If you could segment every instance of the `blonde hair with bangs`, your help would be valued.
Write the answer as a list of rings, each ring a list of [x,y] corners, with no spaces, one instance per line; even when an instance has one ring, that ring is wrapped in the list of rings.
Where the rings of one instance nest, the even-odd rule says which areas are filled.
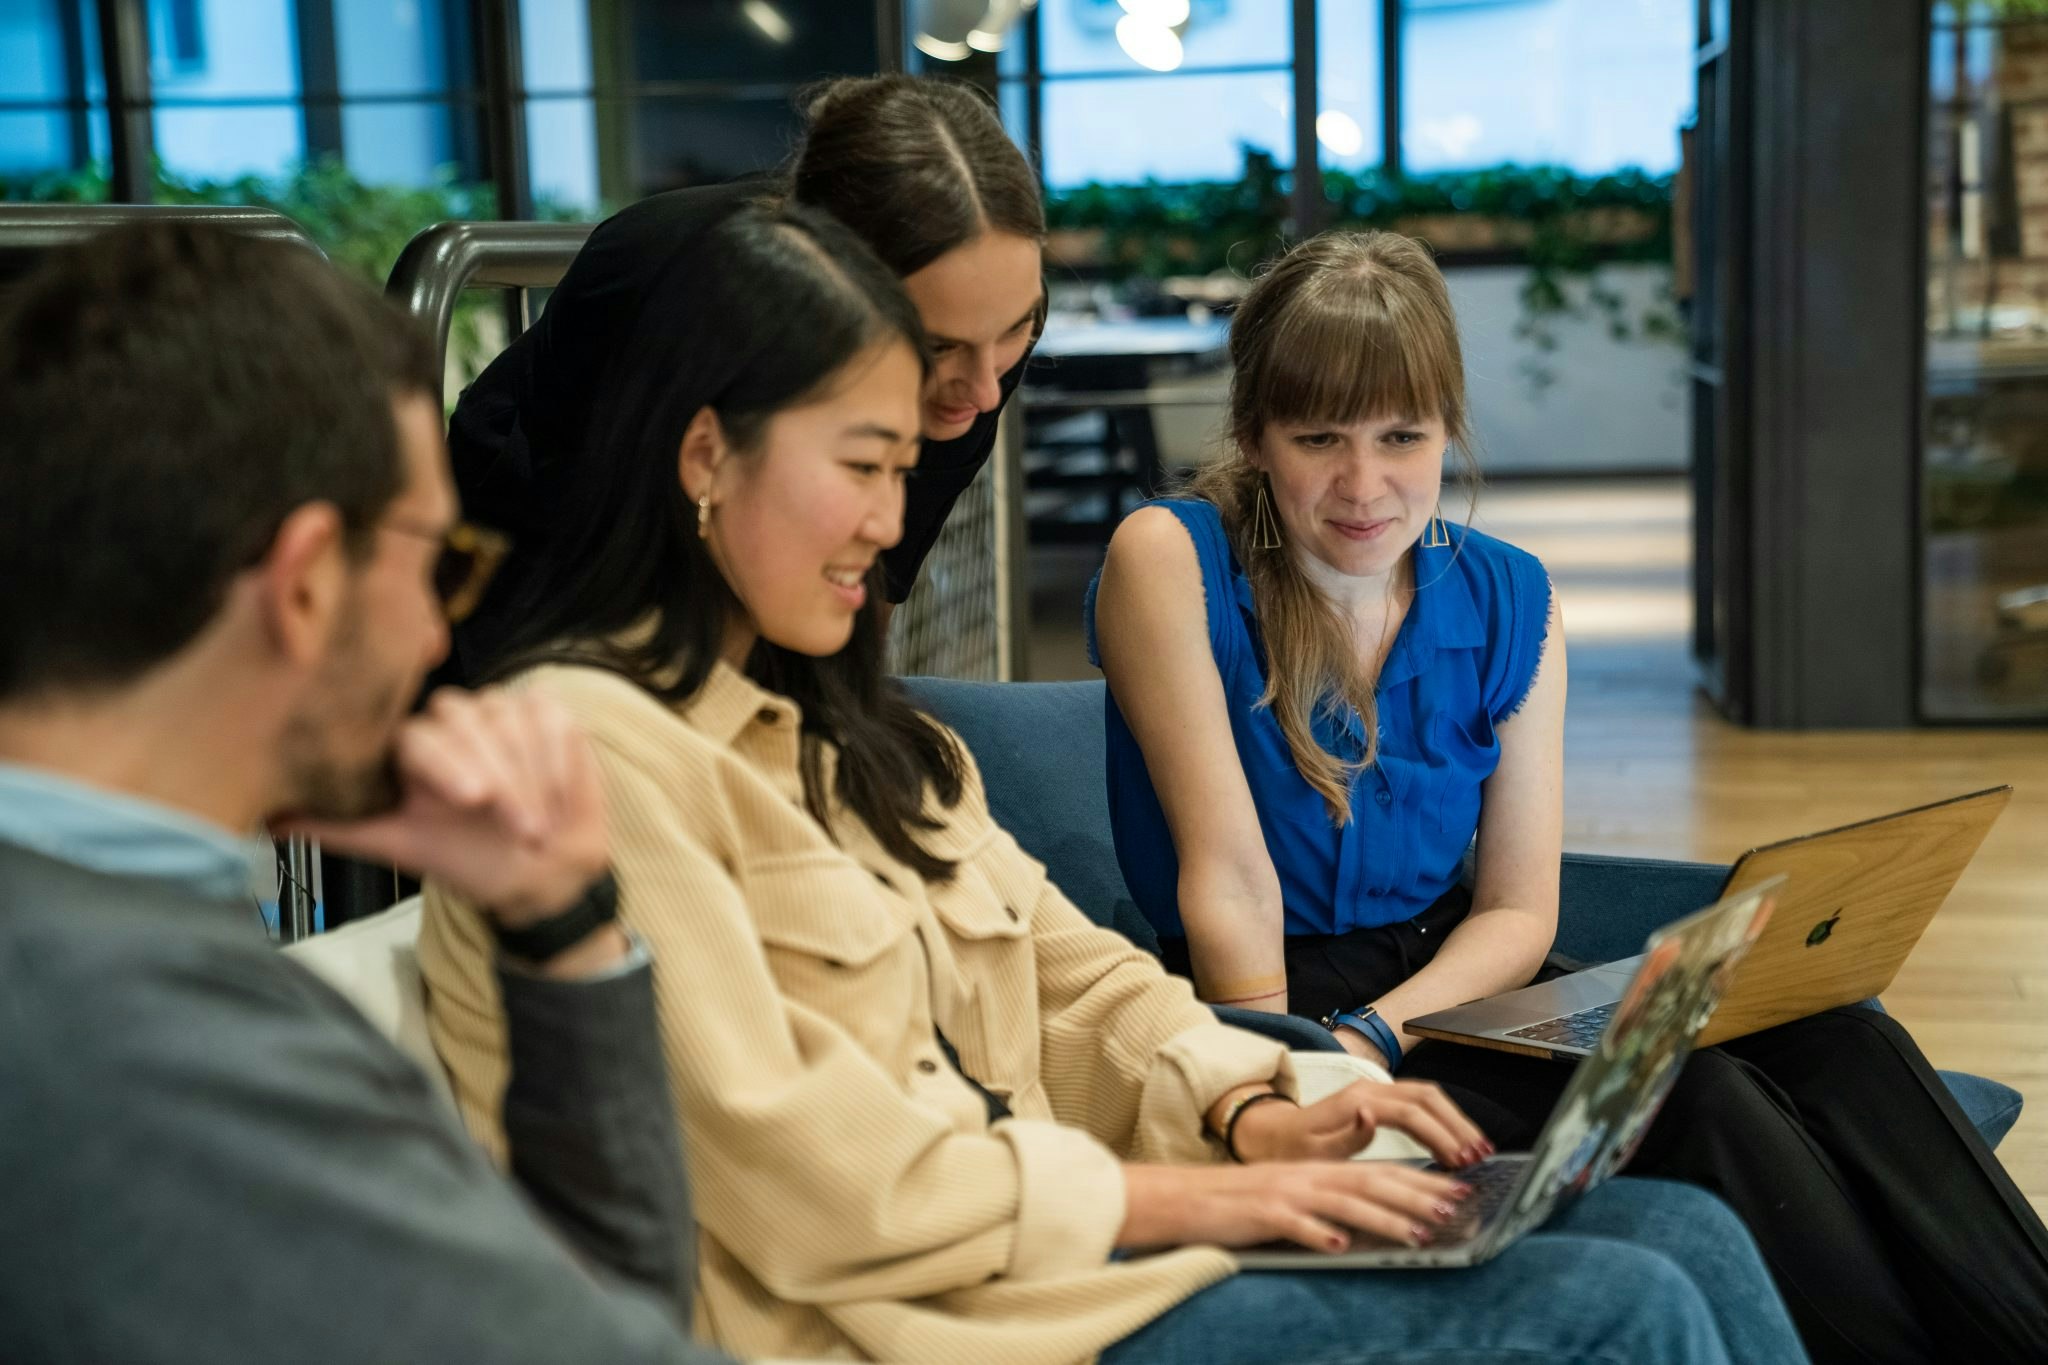
[[[1261,705],[1271,707],[1302,776],[1322,795],[1336,824],[1349,822],[1351,782],[1378,758],[1376,680],[1361,663],[1354,633],[1323,592],[1306,577],[1287,548],[1257,549],[1250,534],[1256,502],[1267,476],[1251,459],[1269,423],[1352,425],[1387,416],[1440,417],[1476,488],[1477,469],[1471,458],[1462,353],[1445,281],[1427,249],[1414,239],[1390,232],[1329,232],[1294,247],[1258,279],[1237,308],[1231,328],[1230,454],[1196,473],[1184,491],[1217,505],[1228,539],[1251,585],[1268,671]],[[1341,759],[1316,741],[1311,724],[1319,709],[1338,715],[1345,706],[1359,713],[1367,750],[1357,763]]]

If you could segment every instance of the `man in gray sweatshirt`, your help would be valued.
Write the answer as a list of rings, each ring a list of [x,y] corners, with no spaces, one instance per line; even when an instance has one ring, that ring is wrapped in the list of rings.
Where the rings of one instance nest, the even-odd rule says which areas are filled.
[[[118,231],[56,256],[0,301],[0,1361],[43,1362],[715,1362],[724,1358],[686,1341],[691,1220],[653,1013],[648,955],[614,923],[602,800],[584,740],[557,712],[526,698],[445,693],[409,716],[421,677],[446,649],[444,608],[475,600],[489,563],[460,528],[442,446],[439,367],[405,319],[307,253],[202,229],[159,225]],[[474,1148],[424,1074],[332,991],[269,946],[247,891],[249,834],[266,824],[312,829],[330,846],[430,873],[493,911],[514,1056],[505,1114],[523,1197]]]

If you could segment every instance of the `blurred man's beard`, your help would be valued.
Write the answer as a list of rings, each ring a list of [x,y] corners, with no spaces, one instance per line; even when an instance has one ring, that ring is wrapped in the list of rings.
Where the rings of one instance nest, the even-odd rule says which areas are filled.
[[[352,603],[348,616],[337,626],[337,638],[320,678],[315,682],[298,712],[288,722],[282,740],[287,810],[300,817],[329,820],[355,820],[386,813],[398,806],[402,795],[394,749],[397,722],[403,718],[399,693],[404,681],[369,676],[371,662],[363,648],[361,611]],[[351,758],[337,752],[381,728],[376,749],[368,758]]]

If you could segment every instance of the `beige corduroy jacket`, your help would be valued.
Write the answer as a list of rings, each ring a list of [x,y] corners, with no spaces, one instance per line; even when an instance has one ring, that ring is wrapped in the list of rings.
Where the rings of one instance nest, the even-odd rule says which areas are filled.
[[[1294,1087],[1282,1045],[1222,1025],[1150,956],[1084,917],[988,814],[978,771],[924,844],[958,865],[950,882],[929,885],[888,855],[856,817],[835,808],[829,835],[801,802],[797,708],[722,664],[690,703],[674,709],[620,678],[592,668],[544,667],[519,680],[562,701],[593,736],[604,780],[624,921],[654,950],[660,1019],[700,1225],[697,1332],[738,1354],[864,1358],[952,1365],[1065,1365],[1091,1357],[1233,1269],[1224,1252],[1204,1247],[1111,1261],[1125,1209],[1120,1161],[1209,1162],[1223,1156],[1202,1118],[1224,1091],[1254,1079]],[[471,1130],[496,1152],[507,1055],[488,932],[472,907],[429,885],[419,957],[430,989],[431,1026]],[[986,1102],[943,1055],[941,1031],[968,1073],[1002,1097],[1014,1116],[990,1125]]]

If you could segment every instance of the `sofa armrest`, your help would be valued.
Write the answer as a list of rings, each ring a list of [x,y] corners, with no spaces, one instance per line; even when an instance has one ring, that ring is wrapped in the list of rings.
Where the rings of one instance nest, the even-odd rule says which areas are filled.
[[[1250,1010],[1232,1006],[1212,1005],[1211,1009],[1221,1022],[1274,1039],[1287,1045],[1291,1051],[1342,1051],[1341,1045],[1329,1032],[1313,1021],[1297,1016]]]
[[[1559,925],[1555,950],[1585,962],[1604,962],[1635,955],[1653,930],[1715,902],[1729,873],[1725,865],[1590,854],[1566,854],[1561,867]]]

